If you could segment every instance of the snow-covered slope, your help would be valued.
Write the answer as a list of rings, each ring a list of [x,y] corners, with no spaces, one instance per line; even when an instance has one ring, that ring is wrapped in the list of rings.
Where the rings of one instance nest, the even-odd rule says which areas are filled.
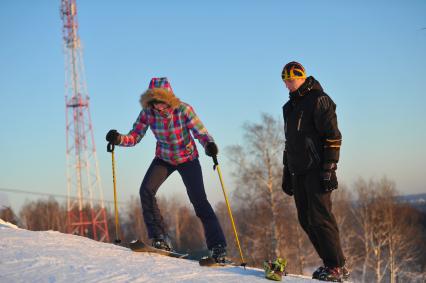
[[[52,231],[36,232],[19,229],[15,226],[0,219],[0,282],[219,282],[223,283],[230,282],[274,282],[265,279],[262,270],[249,268],[245,270],[239,267],[213,268],[199,266],[197,262],[171,258],[154,254],[136,253],[121,247],[110,244],[97,242],[86,238]],[[288,276],[283,279],[284,282],[313,282],[313,280],[296,276]]]

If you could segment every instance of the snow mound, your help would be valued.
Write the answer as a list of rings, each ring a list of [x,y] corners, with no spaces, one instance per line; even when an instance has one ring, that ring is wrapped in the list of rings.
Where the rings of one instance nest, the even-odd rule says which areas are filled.
[[[9,228],[20,229],[17,226],[11,223],[7,222],[0,218],[0,228]]]
[[[273,282],[264,278],[263,270],[253,268],[229,267],[218,268],[200,267],[198,262],[167,257],[159,255],[133,252],[125,248],[106,243],[101,243],[82,237],[51,231],[34,232],[21,229],[10,229],[17,227],[0,219],[0,282],[151,282],[219,282],[223,283],[234,282]],[[286,276],[282,282],[313,282],[313,280],[300,276]]]

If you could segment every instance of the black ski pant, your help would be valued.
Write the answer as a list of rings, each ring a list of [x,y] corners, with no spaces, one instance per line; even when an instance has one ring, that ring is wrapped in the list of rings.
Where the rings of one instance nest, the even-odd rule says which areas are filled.
[[[198,159],[190,161],[177,165],[172,165],[156,157],[152,162],[145,176],[140,189],[140,195],[143,212],[144,221],[147,228],[149,238],[160,238],[166,234],[164,222],[157,204],[155,196],[160,186],[173,172],[177,170],[181,176],[186,187],[187,193],[197,215],[201,221],[203,226],[207,245],[209,249],[218,244],[226,245],[226,241],[222,230],[216,215],[207,198],[205,191],[200,163]]]
[[[324,192],[320,176],[320,170],[314,170],[305,174],[293,176],[293,184],[294,196],[297,209],[298,217],[301,226],[308,236],[318,254],[323,261],[324,265],[328,267],[341,267],[345,264],[345,260],[341,246],[337,223],[332,211],[331,192]]]

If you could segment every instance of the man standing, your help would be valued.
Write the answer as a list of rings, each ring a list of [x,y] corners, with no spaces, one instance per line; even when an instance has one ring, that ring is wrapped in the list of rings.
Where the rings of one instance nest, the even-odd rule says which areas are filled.
[[[336,172],[342,137],[337,125],[336,106],[329,96],[324,92],[319,82],[311,76],[307,78],[304,67],[299,62],[290,62],[283,67],[282,78],[289,91],[289,100],[283,107],[283,113],[285,124],[284,128],[286,141],[283,157],[284,170],[282,187],[284,192],[290,196],[294,195],[300,225],[307,234],[317,253],[323,261],[324,266],[319,267],[313,274],[313,278],[328,281],[339,282],[349,277],[349,273],[345,267],[345,258],[342,251],[337,224],[332,211],[331,192],[338,187]]]

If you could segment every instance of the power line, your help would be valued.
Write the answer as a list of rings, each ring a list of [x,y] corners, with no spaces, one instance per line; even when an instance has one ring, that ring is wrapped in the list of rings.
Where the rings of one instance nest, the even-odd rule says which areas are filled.
[[[54,194],[47,193],[41,192],[28,191],[15,189],[0,188],[0,191],[7,192],[15,193],[20,194],[28,194],[42,196],[47,196],[51,197],[67,199],[68,198],[66,195]],[[104,202],[112,204],[115,203],[111,200],[104,200]],[[102,201],[98,199],[94,199],[94,201],[98,201],[100,202]],[[70,197],[70,199],[78,199],[75,197]],[[126,204],[123,202],[117,202],[120,204]]]

